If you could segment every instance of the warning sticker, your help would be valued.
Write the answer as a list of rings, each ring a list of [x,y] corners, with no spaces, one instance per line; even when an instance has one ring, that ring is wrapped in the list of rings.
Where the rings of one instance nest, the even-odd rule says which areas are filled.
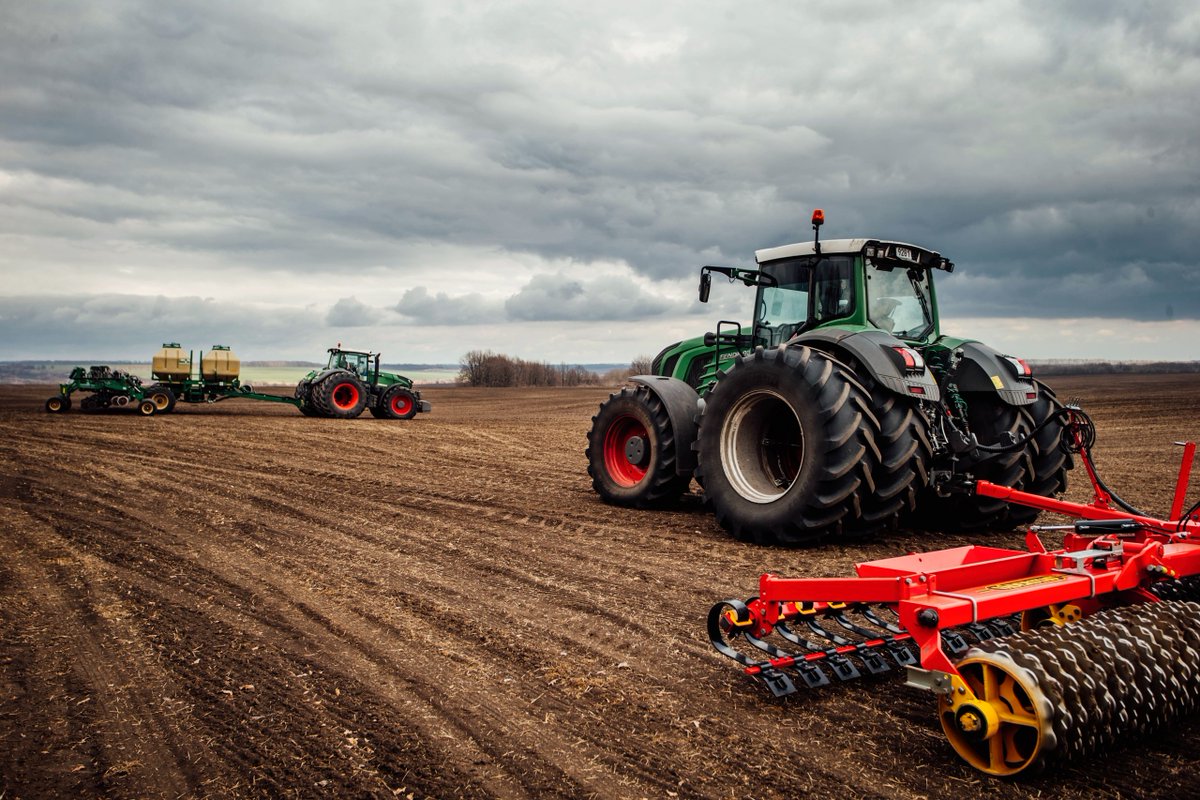
[[[996,389],[1002,389],[1004,388],[1002,380],[999,376],[994,375],[990,377],[993,384]]]
[[[1056,574],[1050,574],[1019,579],[1002,583],[993,584],[985,587],[985,590],[996,591],[1003,591],[1029,587],[1036,585],[1060,581],[1065,579],[1066,575]]]

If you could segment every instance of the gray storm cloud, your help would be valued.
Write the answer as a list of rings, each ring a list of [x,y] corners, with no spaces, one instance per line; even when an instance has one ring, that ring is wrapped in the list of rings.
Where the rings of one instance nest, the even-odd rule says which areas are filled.
[[[811,207],[827,209],[826,236],[868,235],[912,241],[942,251],[961,267],[944,285],[943,299],[963,314],[1072,317],[1098,314],[1133,319],[1200,318],[1200,42],[1200,11],[1193,3],[1001,2],[696,3],[480,4],[357,2],[340,5],[115,2],[30,4],[0,10],[0,207],[0,292],[11,296],[210,293],[220,304],[275,303],[270,287],[288,286],[290,308],[316,307],[330,326],[543,321],[556,336],[570,320],[630,319],[663,313],[665,302],[626,279],[588,285],[574,295],[559,262],[624,264],[645,281],[692,281],[701,263],[750,264],[754,249],[807,238]],[[449,268],[413,255],[440,245],[476,254]],[[483,258],[521,264],[522,279],[498,288]],[[246,335],[273,341],[276,310],[240,324]],[[59,336],[119,337],[115,329],[74,320]],[[357,275],[387,275],[388,294],[355,287]]]
[[[669,302],[646,293],[630,280],[618,277],[584,281],[559,274],[535,276],[531,282],[505,301],[505,307],[511,319],[532,321],[545,320],[634,320],[660,315],[672,307]]]
[[[12,351],[12,358],[21,358],[24,353],[36,353],[45,358],[82,357],[149,358],[162,342],[179,341],[185,348],[206,349],[213,344],[233,345],[241,353],[247,342],[255,342],[248,354],[257,359],[281,358],[271,349],[308,342],[316,327],[311,309],[264,310],[230,302],[218,302],[210,298],[121,295],[64,295],[52,297],[0,297],[0,338]],[[324,339],[318,335],[312,339],[313,357],[319,357]]]
[[[431,293],[425,286],[418,286],[406,291],[394,308],[396,312],[416,322],[435,325],[467,325],[498,322],[504,319],[502,303],[488,299],[477,293],[453,296],[443,292]]]

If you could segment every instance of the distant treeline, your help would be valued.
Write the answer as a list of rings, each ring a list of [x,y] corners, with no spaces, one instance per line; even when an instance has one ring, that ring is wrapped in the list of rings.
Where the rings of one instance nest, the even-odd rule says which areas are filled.
[[[1030,360],[1030,364],[1036,375],[1079,375],[1102,374],[1148,374],[1193,373],[1200,372],[1200,361],[1174,362],[1152,362],[1136,361],[1114,362],[1104,361],[1100,362],[1084,361],[1044,361]]]
[[[583,366],[529,361],[485,350],[473,350],[460,358],[458,381],[465,385],[479,387],[523,387],[595,385],[602,382],[603,377]]]

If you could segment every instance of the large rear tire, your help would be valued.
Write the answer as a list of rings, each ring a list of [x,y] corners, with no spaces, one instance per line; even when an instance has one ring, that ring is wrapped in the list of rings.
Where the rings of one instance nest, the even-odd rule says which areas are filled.
[[[823,353],[801,345],[765,351],[759,347],[751,356],[738,356],[733,367],[719,375],[699,418],[697,475],[721,525],[737,539],[756,543],[809,544],[841,533],[858,518],[860,488],[875,447],[866,393],[847,368]]]
[[[311,388],[311,398],[315,407],[324,416],[345,419],[355,418],[360,415],[365,408],[369,399],[369,393],[366,387],[359,379],[349,372],[334,372]]]
[[[875,421],[874,437],[879,457],[872,465],[872,482],[861,495],[861,521],[856,527],[864,533],[895,529],[903,517],[915,510],[918,495],[929,483],[928,465],[932,457],[932,446],[924,420],[914,402],[882,387],[868,375],[859,376],[870,397],[870,405]]]
[[[645,386],[624,387],[604,402],[592,420],[586,453],[593,488],[606,503],[630,507],[645,507],[674,501],[687,490],[692,476],[676,474],[678,447],[689,447],[691,442],[677,442],[666,408],[661,400]]]

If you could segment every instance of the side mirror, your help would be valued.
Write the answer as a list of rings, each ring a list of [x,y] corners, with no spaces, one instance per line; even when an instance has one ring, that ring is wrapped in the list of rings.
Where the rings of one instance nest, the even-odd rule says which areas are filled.
[[[702,304],[708,302],[711,289],[711,274],[707,272],[702,272],[701,275],[699,287],[699,300]]]

